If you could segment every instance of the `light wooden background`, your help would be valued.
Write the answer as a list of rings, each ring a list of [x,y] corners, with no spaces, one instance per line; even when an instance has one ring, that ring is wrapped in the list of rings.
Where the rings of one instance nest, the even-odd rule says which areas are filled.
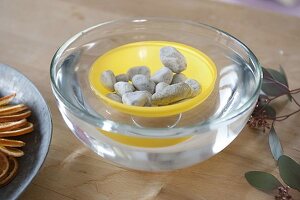
[[[49,154],[43,168],[32,184],[22,196],[22,200],[99,200],[116,199],[133,200],[137,199],[144,200],[186,200],[197,199],[202,200],[225,199],[232,199],[261,200],[274,198],[251,188],[244,178],[244,172],[251,170],[263,170],[278,175],[274,162],[269,151],[266,135],[257,133],[252,130],[245,128],[237,139],[221,153],[202,163],[186,169],[168,173],[144,173],[122,169],[108,164],[77,141],[64,124],[56,106],[50,87],[49,72],[50,61],[57,48],[67,39],[79,31],[88,27],[107,20],[118,19],[126,17],[155,16],[187,19],[212,25],[231,33],[241,40],[251,48],[264,66],[277,67],[282,64],[286,70],[292,88],[300,87],[300,18],[280,15],[238,6],[229,5],[213,1],[187,0],[154,0],[150,1],[134,0],[87,0],[83,1],[77,0],[68,1],[60,0],[0,0],[0,62],[13,66],[18,69],[31,79],[37,86],[46,99],[53,113],[54,132]],[[300,162],[300,120],[298,115],[282,123],[277,128],[286,153]],[[295,197],[300,200],[299,193]]]

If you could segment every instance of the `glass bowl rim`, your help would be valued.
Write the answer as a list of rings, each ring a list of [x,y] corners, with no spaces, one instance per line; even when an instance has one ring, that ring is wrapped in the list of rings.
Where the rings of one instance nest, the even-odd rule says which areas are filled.
[[[262,83],[262,70],[258,60],[252,51],[242,42],[230,34],[224,31],[209,25],[188,20],[166,18],[154,17],[138,18],[134,17],[132,18],[125,18],[108,21],[92,26],[76,34],[70,38],[58,48],[51,61],[50,68],[50,80],[52,89],[55,96],[58,100],[62,102],[65,108],[78,118],[103,130],[106,131],[124,135],[144,137],[167,138],[189,136],[196,134],[200,134],[205,131],[211,129],[212,126],[219,126],[235,118],[248,110],[257,99]],[[255,89],[254,95],[249,98],[240,109],[225,116],[226,117],[216,118],[211,121],[206,121],[186,126],[167,128],[153,128],[133,126],[128,124],[124,124],[94,116],[84,110],[77,107],[67,100],[57,87],[55,79],[56,75],[55,70],[57,62],[56,62],[67,48],[70,45],[82,36],[89,32],[93,31],[93,30],[103,26],[118,23],[143,23],[148,21],[176,23],[181,23],[214,31],[225,35],[239,44],[249,57],[257,70],[258,74],[255,78],[258,83]]]

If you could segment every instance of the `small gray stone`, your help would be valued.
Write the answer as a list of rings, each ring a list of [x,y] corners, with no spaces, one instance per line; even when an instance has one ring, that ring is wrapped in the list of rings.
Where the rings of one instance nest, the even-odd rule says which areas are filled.
[[[191,96],[189,97],[194,97],[198,95],[201,91],[201,86],[198,81],[197,81],[193,79],[188,79],[184,81],[186,82],[184,83],[186,83],[190,86],[191,90]]]
[[[118,95],[114,93],[110,93],[106,95],[107,97],[115,101],[122,103],[122,98]]]
[[[182,82],[176,84],[170,85],[164,88],[163,90],[153,94],[152,97],[152,104],[155,105],[162,106],[164,105],[168,105],[179,101],[190,97],[191,93],[191,89],[189,85],[186,83]]]
[[[116,82],[128,82],[129,80],[129,78],[127,74],[119,74],[121,75],[117,75],[116,78]]]
[[[127,105],[138,106],[143,106],[147,103],[148,99],[148,97],[146,93],[144,92],[146,91],[134,91],[136,92],[131,92],[127,93],[122,96],[122,102]]]
[[[152,105],[151,98],[152,98],[152,94],[150,92],[146,91],[140,91],[142,92],[147,96],[147,100],[144,106],[149,107],[153,106]]]
[[[130,68],[127,72],[129,79],[130,80],[132,80],[133,76],[137,75],[138,74],[142,74],[146,76],[150,77],[150,69],[146,66],[138,66]]]
[[[156,84],[160,82],[166,82],[164,83],[170,84],[172,81],[173,75],[172,71],[168,68],[167,67],[163,67],[156,72],[154,74],[151,78],[151,80],[155,82]]]
[[[185,75],[181,73],[177,74],[176,73],[173,77],[172,82],[171,84],[175,84],[181,82],[183,82],[187,79]]]
[[[133,86],[131,86],[133,85],[127,82],[118,82],[114,84],[114,88],[117,93],[117,94],[121,96],[125,94],[125,93],[132,92],[135,90]]]
[[[157,84],[155,90],[155,92],[158,92],[162,90],[167,86],[170,85],[164,82],[161,82]]]
[[[139,74],[135,75],[132,79],[132,83],[135,88],[140,91],[147,91],[151,93],[152,95],[154,92],[155,88],[155,84],[151,79],[150,81],[149,77],[141,74]]]
[[[187,66],[185,57],[175,48],[170,46],[167,46],[160,49],[160,58],[163,65],[169,68],[175,73],[179,73],[185,70]]]
[[[100,77],[101,82],[105,87],[106,88],[111,91],[114,91],[114,84],[116,83],[116,79],[114,74],[111,70],[107,70],[103,72]]]

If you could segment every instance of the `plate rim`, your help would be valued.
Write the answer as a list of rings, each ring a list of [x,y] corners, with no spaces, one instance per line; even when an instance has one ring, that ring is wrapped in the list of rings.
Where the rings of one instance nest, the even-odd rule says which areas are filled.
[[[45,162],[49,152],[50,146],[52,140],[53,130],[53,121],[51,111],[46,101],[41,93],[35,84],[25,75],[21,72],[15,68],[3,63],[0,63],[0,68],[4,68],[6,70],[10,70],[14,73],[18,74],[26,79],[35,91],[36,93],[41,99],[46,109],[46,112],[50,120],[49,123],[49,139],[46,140],[47,146],[44,156],[41,160],[38,161],[32,172],[28,177],[24,183],[19,187],[19,189],[12,193],[9,197],[11,199],[17,199],[28,187],[33,181],[40,171],[42,167]]]

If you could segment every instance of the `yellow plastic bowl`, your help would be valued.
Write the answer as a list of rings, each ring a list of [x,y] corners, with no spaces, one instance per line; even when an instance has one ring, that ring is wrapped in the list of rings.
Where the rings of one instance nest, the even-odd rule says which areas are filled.
[[[145,41],[141,42],[131,43],[113,49],[98,58],[92,65],[89,75],[90,86],[97,96],[112,107],[118,110],[118,111],[133,115],[147,117],[161,117],[170,116],[182,113],[191,109],[202,103],[211,93],[213,90],[217,76],[217,72],[216,67],[212,60],[202,52],[192,47],[179,43],[164,41]],[[202,85],[202,90],[200,94],[195,97],[182,102],[170,105],[157,107],[142,107],[126,105],[112,100],[105,96],[106,94],[111,93],[100,83],[100,76],[104,70],[112,70],[115,75],[128,72],[126,71],[135,66],[149,66],[152,75],[163,66],[159,55],[160,49],[165,46],[172,46],[182,53],[186,59],[187,63],[187,69],[182,73],[190,78],[197,80]]]

